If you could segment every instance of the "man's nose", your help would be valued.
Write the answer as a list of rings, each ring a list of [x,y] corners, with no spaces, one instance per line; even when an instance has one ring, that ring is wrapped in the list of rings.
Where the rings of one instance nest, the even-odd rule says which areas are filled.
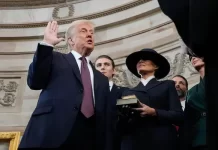
[[[87,32],[87,37],[91,38],[93,35],[91,32]]]
[[[179,86],[179,84],[177,82],[175,86],[177,89]]]
[[[105,66],[103,64],[101,67],[101,70],[105,70]]]

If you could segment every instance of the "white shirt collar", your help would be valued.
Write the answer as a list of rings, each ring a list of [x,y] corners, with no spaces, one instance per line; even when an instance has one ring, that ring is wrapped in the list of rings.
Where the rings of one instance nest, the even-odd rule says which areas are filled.
[[[146,86],[151,79],[156,78],[153,76],[151,76],[146,79],[141,78],[141,81],[144,86]]]
[[[185,107],[185,100],[184,100],[182,101],[181,102],[181,103],[183,111],[184,111]]]
[[[110,92],[113,86],[113,81],[110,80],[109,82]]]
[[[82,58],[81,53],[80,55],[77,51],[73,50],[71,52],[74,56],[76,60],[80,60],[81,56]],[[90,57],[85,57],[88,63],[90,61],[89,58]]]

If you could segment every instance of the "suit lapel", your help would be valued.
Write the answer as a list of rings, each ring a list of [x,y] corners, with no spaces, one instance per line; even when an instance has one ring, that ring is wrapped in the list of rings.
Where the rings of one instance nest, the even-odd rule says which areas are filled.
[[[139,83],[136,87],[135,87],[129,90],[137,91],[146,92],[145,89],[144,85],[140,82]]]
[[[113,93],[115,93],[117,88],[115,84],[113,84],[113,85],[110,92]]]
[[[158,81],[154,78],[152,79],[151,79],[145,87],[145,90],[148,91],[148,90],[153,88],[163,82]]]
[[[73,70],[73,72],[76,77],[80,82],[82,85],[82,81],[80,71],[77,63],[75,59],[75,58],[72,53],[68,53],[67,55],[64,55],[66,59],[71,66]]]
[[[111,92],[111,95],[113,95],[117,96],[118,91],[118,87],[114,84],[113,84],[112,88],[110,92]]]

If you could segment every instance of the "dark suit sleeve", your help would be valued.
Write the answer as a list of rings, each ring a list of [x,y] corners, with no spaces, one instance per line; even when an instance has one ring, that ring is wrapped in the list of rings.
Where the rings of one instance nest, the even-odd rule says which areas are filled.
[[[51,67],[53,56],[53,47],[41,45],[39,43],[36,51],[34,55],[33,62],[30,64],[28,72],[27,83],[30,88],[30,89],[35,90],[40,90],[46,87],[46,86],[48,82],[51,69]]]
[[[175,83],[172,81],[165,81],[168,85],[168,98],[169,110],[166,110],[156,109],[156,112],[159,120],[163,120],[165,123],[166,121],[176,125],[178,125],[183,122],[184,116],[180,101],[175,88]]]

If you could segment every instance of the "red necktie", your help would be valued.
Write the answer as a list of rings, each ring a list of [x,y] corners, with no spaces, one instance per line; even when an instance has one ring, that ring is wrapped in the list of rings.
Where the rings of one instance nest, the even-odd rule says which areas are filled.
[[[91,117],[94,113],[94,107],[93,98],[92,87],[90,73],[88,68],[87,61],[85,57],[81,57],[81,62],[82,60],[81,67],[81,75],[83,87],[84,88],[83,95],[83,99],[81,107],[81,111],[84,115],[87,118]]]

